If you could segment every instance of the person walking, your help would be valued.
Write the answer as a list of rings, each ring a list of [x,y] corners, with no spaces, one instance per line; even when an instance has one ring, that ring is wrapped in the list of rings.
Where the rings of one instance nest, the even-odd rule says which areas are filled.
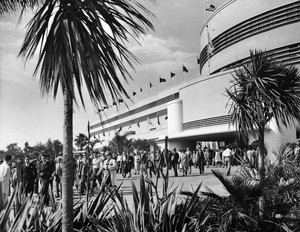
[[[193,164],[192,157],[192,153],[189,148],[187,148],[186,152],[185,152],[187,156],[188,164],[189,174],[191,174]]]
[[[101,184],[101,176],[99,172],[101,163],[101,158],[97,155],[99,154],[95,153],[93,155],[92,164],[92,168],[91,185],[91,189],[92,193],[93,191],[97,186],[97,181],[100,187]]]
[[[12,160],[12,156],[10,154],[6,154],[3,162],[0,166],[0,183],[2,183],[2,197],[5,203],[8,199],[8,197],[10,193],[10,182],[9,184],[11,172],[10,168]]]
[[[141,159],[141,156],[139,152],[136,152],[134,156],[134,167],[135,173],[133,174],[138,175],[140,174]]]
[[[214,161],[216,166],[219,167],[222,165],[221,153],[219,149],[217,149],[215,150],[215,154]]]
[[[209,149],[205,147],[204,150],[204,157],[207,169],[208,167],[209,169],[210,160],[210,156]]]
[[[152,178],[152,174],[156,175],[154,174],[156,174],[154,164],[154,152],[150,152],[152,153],[148,153],[147,156],[147,177],[151,176],[149,177]]]
[[[37,170],[34,164],[32,163],[30,163],[30,157],[28,156],[26,156],[24,162],[24,163],[21,168],[22,184],[22,186],[27,196],[33,194],[34,190],[35,178],[36,180],[37,174]]]
[[[176,177],[178,176],[177,165],[178,167],[179,158],[179,154],[176,149],[177,148],[174,148],[172,153],[171,156],[171,165],[173,169],[174,173],[174,176]]]
[[[223,154],[226,170],[226,176],[229,176],[230,175],[231,167],[231,150],[228,145],[224,151],[223,150]]]
[[[181,161],[183,176],[187,176],[188,168],[188,156],[186,152],[182,152]]]
[[[197,156],[197,160],[200,174],[203,174],[204,172],[205,160],[203,151],[202,151],[200,146],[197,147],[197,153],[196,151]]]
[[[109,151],[107,154],[107,158],[104,162],[103,167],[104,171],[104,175],[103,179],[105,180],[106,178],[106,182],[107,186],[110,186],[115,187],[116,185],[116,166],[117,168],[116,160],[114,159],[112,159],[112,155]]]

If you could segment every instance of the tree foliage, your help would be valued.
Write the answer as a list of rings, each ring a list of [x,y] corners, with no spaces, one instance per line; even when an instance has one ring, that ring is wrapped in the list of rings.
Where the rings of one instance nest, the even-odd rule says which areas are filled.
[[[249,132],[255,133],[260,127],[264,128],[271,119],[275,120],[280,130],[282,129],[282,125],[286,127],[294,123],[294,119],[300,122],[300,74],[298,69],[292,65],[288,67],[282,64],[277,62],[272,58],[272,54],[259,50],[251,51],[250,52],[250,62],[242,65],[241,67],[235,70],[230,88],[226,89],[227,96],[229,97],[230,113],[232,116],[232,120],[242,135],[246,137]]]

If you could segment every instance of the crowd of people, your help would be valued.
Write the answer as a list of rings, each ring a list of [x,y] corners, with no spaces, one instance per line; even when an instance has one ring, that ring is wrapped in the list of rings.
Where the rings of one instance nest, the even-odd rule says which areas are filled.
[[[41,155],[40,159],[32,159],[28,156],[25,156],[24,160],[19,159],[14,160],[10,154],[6,154],[4,158],[3,162],[0,166],[0,180],[2,183],[2,195],[4,200],[9,199],[7,198],[15,188],[18,188],[27,195],[31,195],[35,193],[39,195],[40,199],[44,202],[45,205],[49,205],[50,202],[49,187],[53,188],[53,181],[55,176],[58,171],[54,160],[49,159],[49,156],[45,155]]]
[[[134,149],[130,151],[124,151],[120,154],[116,154],[109,152],[94,152],[89,156],[85,153],[74,154],[75,171],[74,180],[74,189],[76,193],[83,195],[88,191],[92,193],[104,185],[112,187],[116,187],[117,183],[117,174],[121,174],[123,178],[129,178],[133,175],[144,175],[152,179],[154,175],[159,178],[162,171],[167,169],[172,170],[175,177],[181,175],[186,176],[192,173],[192,169],[198,170],[200,175],[205,172],[205,168],[218,167],[226,167],[225,175],[230,175],[231,165],[237,165],[245,161],[252,167],[257,167],[257,151],[251,146],[243,149],[236,147],[228,146],[218,149],[212,149],[198,146],[193,152],[189,148],[176,150],[178,149],[174,148],[172,150],[153,152],[142,151]],[[51,192],[55,193],[55,197],[59,198],[61,195],[61,180],[63,171],[62,156],[52,159],[46,155],[42,155],[37,159],[31,159],[28,155],[22,160],[20,159],[14,160],[12,156],[7,154],[0,165],[0,181],[2,184],[2,194],[5,200],[17,186],[21,186],[21,190],[28,195],[36,193],[45,205],[49,205],[50,201]],[[295,148],[295,154],[300,164],[300,140],[298,144]]]

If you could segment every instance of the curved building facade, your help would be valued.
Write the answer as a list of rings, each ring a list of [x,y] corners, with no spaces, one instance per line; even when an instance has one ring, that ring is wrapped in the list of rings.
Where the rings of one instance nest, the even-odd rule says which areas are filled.
[[[237,143],[237,134],[230,122],[229,110],[227,106],[228,98],[224,96],[226,87],[230,86],[231,74],[233,69],[249,59],[249,50],[259,49],[273,52],[272,56],[277,60],[287,65],[292,65],[300,67],[300,1],[290,0],[231,0],[226,2],[212,13],[203,25],[201,32],[200,71],[199,75],[167,89],[133,105],[119,110],[102,113],[102,120],[92,124],[91,129],[92,135],[100,136],[106,143],[114,136],[116,131],[131,132],[130,138],[156,139],[163,149],[164,147],[164,138],[168,135],[169,143],[169,149],[175,147],[179,149],[188,147],[193,151],[199,142],[211,146],[223,146],[229,143]],[[283,134],[279,133],[275,126],[271,123],[269,132],[266,139],[266,146],[271,148],[278,147],[282,144],[296,140],[296,128],[287,128]]]
[[[257,0],[231,0],[219,7],[206,21],[201,31],[200,70],[203,75],[211,74],[231,69],[239,65],[239,63],[247,61],[250,49],[258,49],[271,51],[275,59],[288,65],[299,65],[300,29],[299,31],[300,15],[300,1],[290,0],[267,0],[263,1]],[[209,54],[209,48],[208,43],[209,37],[213,45],[213,49],[212,54]]]

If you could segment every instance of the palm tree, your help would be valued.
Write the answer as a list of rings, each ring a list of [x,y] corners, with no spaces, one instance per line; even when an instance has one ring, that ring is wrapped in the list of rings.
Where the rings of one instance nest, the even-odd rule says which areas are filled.
[[[240,68],[236,69],[233,75],[232,86],[226,90],[230,106],[230,112],[232,116],[232,121],[243,138],[247,138],[249,133],[258,135],[258,177],[261,184],[265,179],[265,169],[264,160],[265,156],[264,137],[265,128],[271,119],[275,120],[280,131],[282,132],[282,126],[286,127],[289,125],[294,124],[294,120],[300,121],[300,78],[298,69],[292,66],[288,67],[276,62],[269,53],[255,50],[250,52],[250,62],[246,64],[242,64]],[[263,203],[264,199],[260,197],[261,215],[263,212]]]
[[[130,142],[127,138],[127,136],[131,134],[131,132],[126,132],[125,134],[121,135],[118,131],[109,143],[109,148],[111,152],[118,154],[122,153],[125,150],[129,150],[130,144],[129,146]]]
[[[62,92],[64,101],[63,154],[62,196],[63,200],[62,211],[62,225],[63,231],[73,231],[73,196],[72,181],[74,174],[73,143],[73,103],[78,104],[78,95],[84,107],[84,101],[82,93],[82,86],[86,87],[91,100],[96,108],[107,105],[109,100],[117,102],[122,96],[129,97],[124,88],[120,78],[127,80],[131,77],[128,71],[128,67],[133,68],[134,62],[139,61],[126,47],[125,43],[131,38],[137,38],[142,34],[146,34],[148,28],[153,29],[153,25],[146,16],[154,16],[142,4],[134,0],[87,0],[83,1],[61,0],[45,0],[29,23],[27,32],[19,54],[27,61],[38,51],[38,62],[34,74],[36,76],[39,71],[40,81],[40,87],[43,94],[48,94],[53,91],[54,98],[56,98],[59,88]]]
[[[83,149],[87,146],[88,142],[88,138],[85,134],[79,133],[80,134],[76,136],[75,141],[75,146],[77,146],[79,150],[79,151],[83,151]]]

